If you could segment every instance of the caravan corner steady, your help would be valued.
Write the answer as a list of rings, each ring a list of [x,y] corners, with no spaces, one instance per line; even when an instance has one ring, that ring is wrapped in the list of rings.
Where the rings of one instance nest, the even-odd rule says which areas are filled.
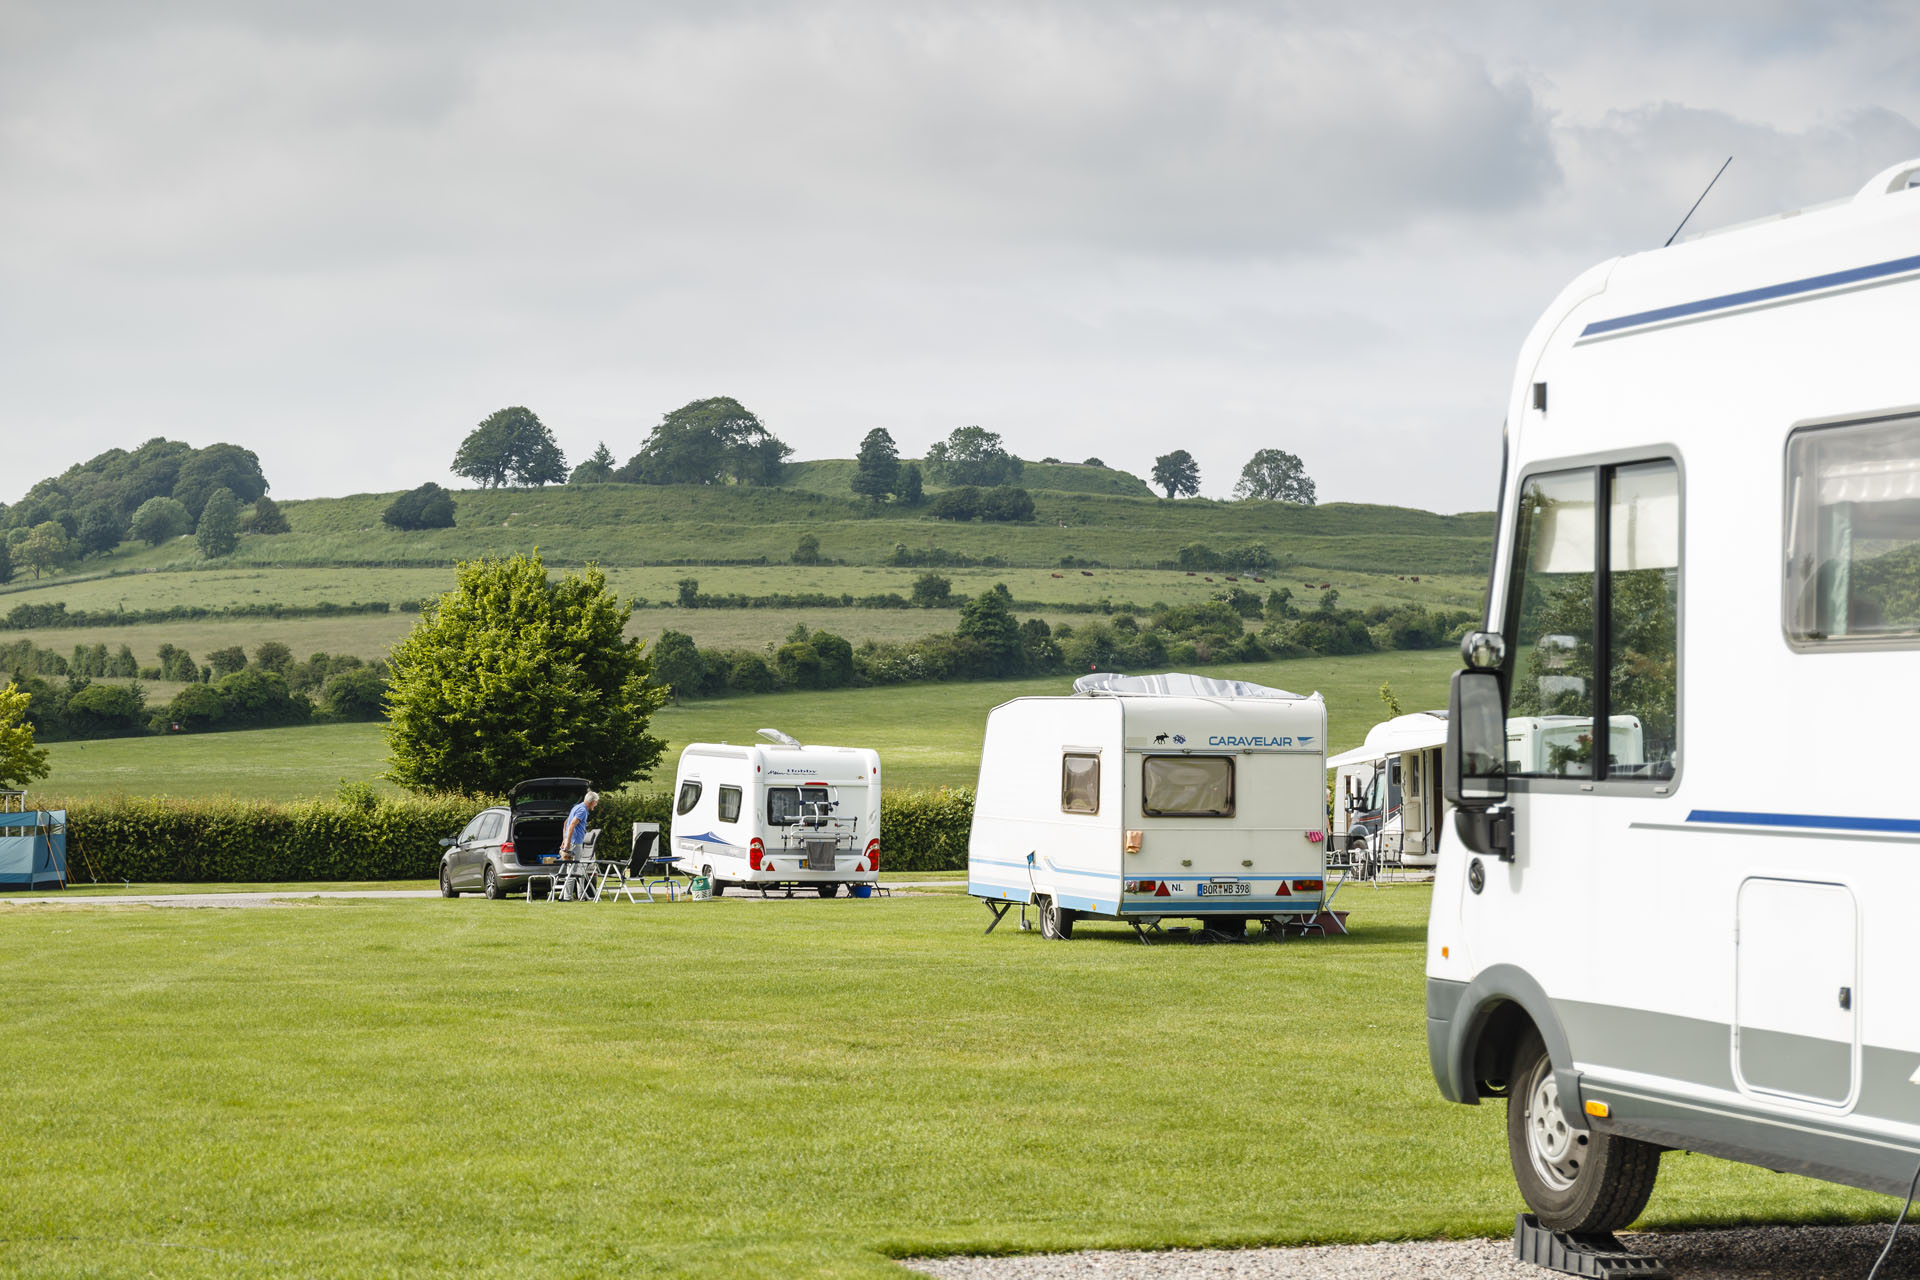
[[[1432,904],[1426,967],[1429,1055],[1442,1095],[1458,1103],[1505,1096],[1510,1154],[1519,1187],[1545,1227],[1571,1232],[1614,1230],[1640,1214],[1667,1148],[1702,1152],[1883,1192],[1905,1194],[1920,1165],[1920,1006],[1906,990],[1920,957],[1911,904],[1920,896],[1920,792],[1864,785],[1861,759],[1914,759],[1902,701],[1920,680],[1920,159],[1885,171],[1849,202],[1612,261],[1579,277],[1542,317],[1523,347],[1511,396],[1486,628],[1462,643],[1469,669],[1455,674],[1443,771],[1458,838],[1443,842]]]

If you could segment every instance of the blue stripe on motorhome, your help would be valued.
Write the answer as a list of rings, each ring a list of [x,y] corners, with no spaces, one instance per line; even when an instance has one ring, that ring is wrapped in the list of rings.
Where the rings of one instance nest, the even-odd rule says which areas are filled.
[[[1693,823],[1901,833],[1906,834],[1920,834],[1920,820],[1833,815],[1781,814],[1754,812],[1704,810],[1692,810],[1686,821]]]
[[[1920,271],[1920,255],[1870,265],[1654,309],[1590,323],[1581,332],[1582,339],[1647,325],[1874,281],[1892,282],[1890,278]]]

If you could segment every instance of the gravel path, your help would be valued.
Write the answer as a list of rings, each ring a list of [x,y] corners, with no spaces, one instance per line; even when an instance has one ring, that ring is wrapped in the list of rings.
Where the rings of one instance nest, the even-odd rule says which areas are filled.
[[[1510,1239],[1241,1250],[1137,1252],[1116,1251],[992,1258],[908,1259],[904,1265],[916,1273],[951,1280],[1207,1280],[1219,1277],[1250,1280],[1549,1280],[1557,1273],[1516,1261]],[[1886,1242],[1888,1227],[1883,1225],[1839,1227],[1774,1227],[1658,1233],[1622,1233],[1623,1244],[1659,1257],[1678,1280],[1862,1280]],[[1878,1280],[1913,1280],[1920,1275],[1920,1230],[1905,1227]]]

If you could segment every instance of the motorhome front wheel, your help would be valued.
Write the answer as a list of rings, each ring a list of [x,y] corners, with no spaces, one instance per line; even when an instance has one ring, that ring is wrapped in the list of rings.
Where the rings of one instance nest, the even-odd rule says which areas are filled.
[[[1510,1157],[1522,1196],[1547,1228],[1568,1232],[1608,1232],[1624,1228],[1640,1215],[1648,1201],[1658,1173],[1660,1149],[1642,1142],[1605,1134],[1585,1127],[1564,1112],[1550,1058],[1538,1033],[1530,1030],[1517,1047],[1507,1114]]]

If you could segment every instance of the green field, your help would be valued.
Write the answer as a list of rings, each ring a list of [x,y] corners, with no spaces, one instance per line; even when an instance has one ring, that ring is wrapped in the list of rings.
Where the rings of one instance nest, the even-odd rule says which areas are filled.
[[[689,702],[661,710],[652,729],[670,744],[664,767],[640,789],[665,789],[679,748],[691,741],[755,741],[758,728],[777,727],[805,741],[874,747],[881,752],[886,783],[894,787],[973,785],[987,710],[1010,697],[1071,692],[1070,678],[1053,678],[784,693]],[[114,794],[233,795],[249,798],[278,799],[333,794],[341,781],[375,780],[385,767],[385,743],[378,724],[338,724],[251,731],[47,744],[52,775],[34,788],[36,796],[77,800]],[[1452,651],[1435,650],[1208,667],[1206,674],[1276,685],[1302,694],[1320,690],[1328,702],[1330,752],[1359,744],[1369,727],[1388,716],[1377,690],[1388,682],[1406,711],[1445,706],[1448,679],[1460,660]]]
[[[980,906],[956,895],[609,907],[429,900],[312,902],[262,910],[188,911],[91,904],[0,906],[0,1013],[9,1046],[0,1095],[9,1135],[0,1152],[0,1271],[27,1276],[899,1276],[891,1257],[925,1253],[1331,1242],[1509,1233],[1519,1201],[1507,1170],[1501,1108],[1444,1105],[1427,1074],[1421,972],[1426,889],[1350,888],[1353,936],[1237,946],[1139,945],[1116,926],[1084,926],[1070,944],[1005,929],[985,938]],[[1702,1158],[1669,1155],[1645,1225],[1882,1217],[1891,1200]]]

